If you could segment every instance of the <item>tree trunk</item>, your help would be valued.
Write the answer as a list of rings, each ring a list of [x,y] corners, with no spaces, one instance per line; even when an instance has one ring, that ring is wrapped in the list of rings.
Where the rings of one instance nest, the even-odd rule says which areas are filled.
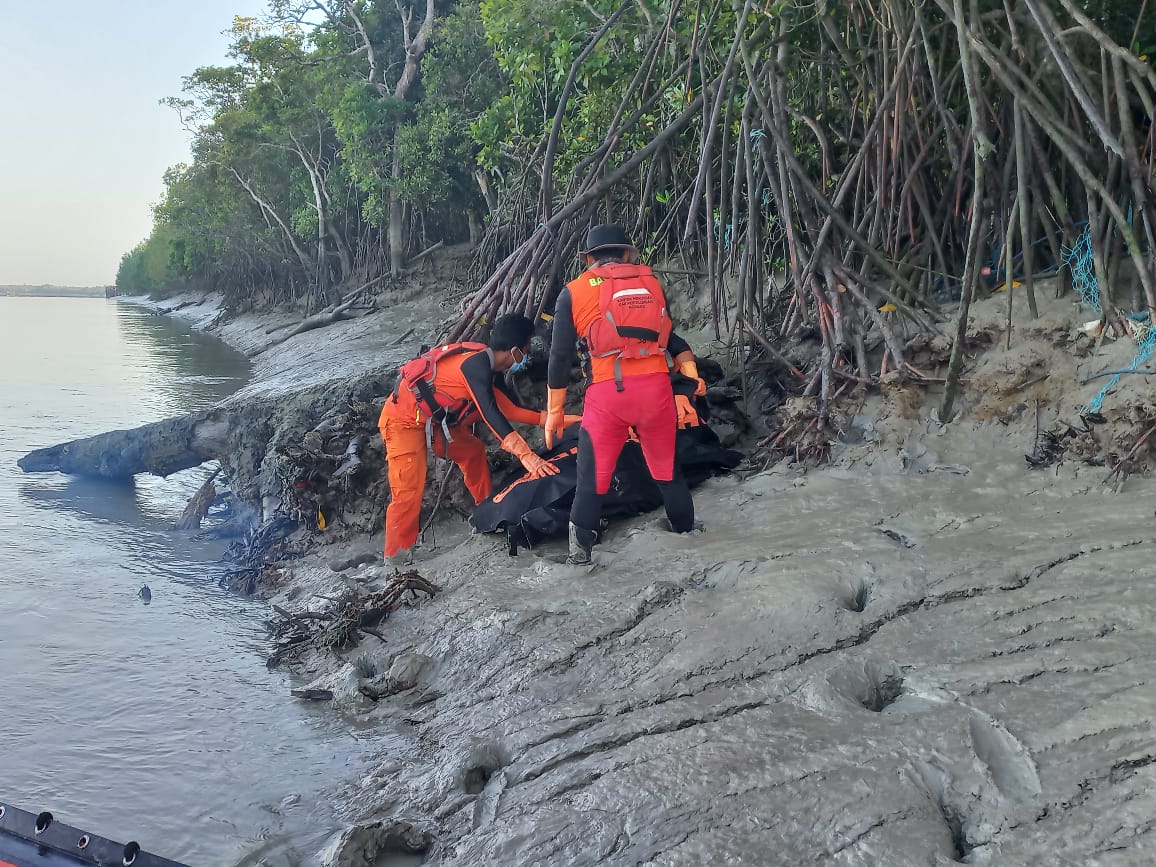
[[[281,230],[283,239],[291,248],[298,258],[306,275],[311,275],[315,265],[308,254],[301,246],[286,221],[276,210],[273,205],[260,196],[251,183],[236,170],[229,165],[228,169],[243,188],[260,208],[267,218],[272,220]]]
[[[469,230],[469,240],[470,246],[475,248],[481,244],[484,236],[484,225],[476,210],[472,208],[467,210],[467,215]]]
[[[425,14],[417,34],[411,34],[410,27],[412,9],[407,7],[404,11],[399,1],[397,7],[402,19],[403,33],[403,45],[406,56],[405,64],[393,90],[393,98],[404,101],[419,73],[421,60],[428,47],[432,37],[436,11],[435,0],[426,0]],[[394,135],[391,175],[392,181],[389,197],[389,237],[391,276],[396,278],[402,275],[405,266],[404,229],[405,208],[396,191],[396,185],[401,177],[401,166],[399,150],[399,128]]]
[[[390,266],[391,277],[397,278],[401,276],[405,267],[404,235],[404,204],[398,194],[395,187],[391,186],[389,197],[388,236],[389,240]],[[398,137],[395,133],[392,163],[392,177],[395,183],[400,180],[401,170]]]
[[[489,215],[493,216],[497,212],[499,205],[498,197],[491,184],[487,175],[484,170],[478,169],[474,173],[474,177],[487,204]]]
[[[56,472],[113,480],[127,479],[139,473],[165,476],[225,456],[229,423],[225,414],[219,411],[209,411],[192,415],[167,419],[130,430],[118,430],[33,451],[17,461],[18,465],[25,473]]]

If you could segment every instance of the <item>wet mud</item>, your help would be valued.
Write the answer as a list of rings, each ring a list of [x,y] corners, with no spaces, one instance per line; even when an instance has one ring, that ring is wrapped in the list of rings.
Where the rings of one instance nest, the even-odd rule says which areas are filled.
[[[413,734],[412,754],[386,763],[363,787],[371,813],[402,815],[428,829],[434,840],[427,864],[796,864],[819,859],[845,864],[1052,863],[1145,863],[1156,840],[1155,742],[1149,676],[1156,654],[1152,581],[1153,483],[1141,478],[1115,496],[1098,484],[1104,470],[1069,465],[1042,474],[1029,471],[1005,431],[950,429],[932,444],[969,463],[970,473],[908,473],[898,453],[800,476],[787,469],[708,483],[695,497],[707,532],[678,538],[658,528],[653,516],[612,530],[589,573],[529,555],[509,558],[495,541],[474,536],[426,560],[417,567],[445,588],[435,600],[389,623],[389,645],[366,649],[386,660],[404,651],[432,659],[418,684],[371,712],[402,719]],[[319,680],[351,689],[355,675],[339,667]],[[883,523],[915,542],[909,547],[879,531]]]
[[[556,564],[557,545],[510,559],[503,540],[469,535],[459,523],[442,525],[415,567],[442,592],[390,617],[381,632],[344,657],[320,655],[304,663],[314,688],[331,690],[335,709],[368,724],[400,725],[409,735],[406,750],[381,757],[351,796],[349,810],[363,820],[328,847],[324,863],[356,864],[389,851],[398,820],[426,848],[424,864],[753,864],[1144,864],[1156,857],[1156,698],[1148,679],[1156,661],[1156,572],[1152,567],[1156,484],[1139,471],[1120,488],[1103,484],[1107,469],[1074,462],[1029,470],[1036,423],[1032,413],[942,425],[917,408],[914,419],[872,418],[868,441],[836,448],[836,465],[804,474],[786,465],[708,482],[694,496],[705,533],[671,536],[652,514],[612,528],[589,570]],[[381,565],[363,562],[380,543],[380,535],[312,554],[293,565],[272,602],[297,610],[323,610],[334,587],[381,587],[389,577]],[[361,690],[369,675],[396,667],[413,675],[375,702]]]

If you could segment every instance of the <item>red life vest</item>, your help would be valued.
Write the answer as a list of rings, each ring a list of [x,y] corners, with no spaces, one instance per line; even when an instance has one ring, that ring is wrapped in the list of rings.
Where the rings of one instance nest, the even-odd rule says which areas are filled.
[[[458,424],[474,409],[472,401],[463,397],[454,397],[438,391],[436,379],[438,362],[446,357],[490,351],[485,344],[465,342],[439,346],[422,352],[419,356],[403,364],[398,370],[398,383],[392,399],[396,404],[403,389],[412,395],[419,417],[425,421],[428,429],[436,424],[442,429],[448,442],[453,442],[448,429]]]
[[[643,264],[609,263],[590,269],[590,283],[598,288],[598,314],[590,323],[582,337],[592,358],[614,357],[615,380],[622,391],[621,360],[665,356],[672,326],[664,290],[649,266]]]

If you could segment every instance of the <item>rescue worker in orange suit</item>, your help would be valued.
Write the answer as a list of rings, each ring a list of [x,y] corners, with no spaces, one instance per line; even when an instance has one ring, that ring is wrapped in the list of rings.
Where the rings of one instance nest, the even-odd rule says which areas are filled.
[[[522,436],[513,429],[511,422],[544,426],[547,413],[521,407],[496,379],[496,374],[524,370],[528,363],[533,325],[527,317],[515,314],[496,319],[488,345],[466,344],[439,347],[414,361],[437,357],[429,387],[438,405],[452,407],[452,414],[437,420],[419,389],[407,387],[406,372],[415,362],[403,366],[394,393],[387,399],[378,422],[385,447],[391,498],[386,511],[384,555],[397,566],[412,561],[412,548],[418,539],[421,504],[427,475],[428,448],[431,444],[436,455],[453,460],[462,471],[465,483],[476,504],[490,496],[492,484],[484,443],[472,432],[473,424],[481,419],[491,431],[503,449],[518,458],[527,472],[536,478],[558,473],[557,467],[533,452]],[[579,416],[566,416],[561,423],[566,427],[581,420]]]
[[[589,229],[583,251],[587,270],[563,289],[556,302],[548,374],[548,407],[545,425],[547,447],[551,447],[565,428],[564,400],[578,339],[584,342],[590,365],[579,439],[577,486],[570,515],[568,563],[588,565],[601,527],[601,497],[608,492],[617,461],[632,428],[637,436],[649,470],[661,491],[671,531],[683,533],[695,528],[692,496],[675,463],[676,429],[700,423],[690,399],[674,395],[669,375],[671,362],[683,374],[697,380],[696,397],[707,391],[688,343],[673,332],[662,287],[648,267],[637,263],[637,251],[624,229],[616,225],[601,225]],[[631,313],[631,304],[657,318],[647,327],[622,327]]]

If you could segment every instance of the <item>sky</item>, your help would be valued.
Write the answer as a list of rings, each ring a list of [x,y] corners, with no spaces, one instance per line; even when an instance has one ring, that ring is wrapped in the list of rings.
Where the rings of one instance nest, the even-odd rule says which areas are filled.
[[[146,238],[151,230],[151,206],[162,198],[164,170],[189,159],[189,137],[173,110],[158,103],[162,98],[181,95],[181,78],[201,66],[228,64],[228,31],[234,15],[257,15],[265,9],[265,0],[55,0],[44,2],[0,1],[0,285],[42,284],[92,286],[113,285],[121,257]]]

